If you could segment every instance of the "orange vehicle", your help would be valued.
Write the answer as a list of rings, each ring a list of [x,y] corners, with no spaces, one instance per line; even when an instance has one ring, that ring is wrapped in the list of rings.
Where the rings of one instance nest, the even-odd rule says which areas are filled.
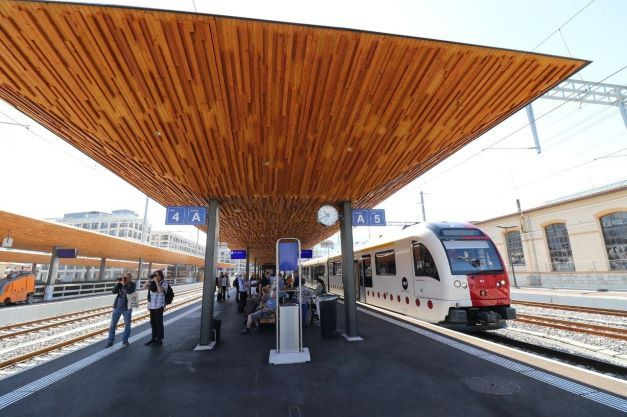
[[[9,273],[4,279],[0,279],[0,305],[6,305],[11,303],[24,302],[31,305],[34,301],[35,285],[35,275],[29,272],[27,273]]]

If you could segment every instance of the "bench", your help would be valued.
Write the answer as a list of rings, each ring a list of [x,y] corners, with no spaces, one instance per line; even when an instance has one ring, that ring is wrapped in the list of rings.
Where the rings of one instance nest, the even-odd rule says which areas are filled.
[[[262,318],[259,321],[260,325],[264,325],[268,324],[268,325],[277,323],[276,322],[276,317],[274,313],[272,313],[272,314]]]

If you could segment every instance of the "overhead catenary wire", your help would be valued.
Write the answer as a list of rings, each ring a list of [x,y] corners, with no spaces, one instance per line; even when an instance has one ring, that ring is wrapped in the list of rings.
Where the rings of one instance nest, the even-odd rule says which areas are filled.
[[[431,178],[424,181],[424,184],[431,182],[445,174],[462,165],[478,155],[509,138],[523,129],[527,128],[531,124],[528,122],[511,132],[505,135],[490,145],[479,150]],[[584,98],[591,94],[589,90],[581,97],[572,97],[546,112],[535,118],[535,122],[547,116],[570,102]],[[602,80],[596,82],[591,88],[602,83],[608,79],[627,69],[627,65],[625,65],[602,79]]]
[[[93,169],[92,165],[65,149],[64,149],[52,140],[43,136],[33,129],[28,125],[21,123],[16,119],[4,112],[5,111],[0,110],[0,114],[12,121],[14,123],[2,123],[11,126],[21,127],[33,135],[44,141],[78,162],[90,169]]]
[[[592,0],[589,2],[571,17],[563,23],[554,31],[548,35],[548,36],[532,49],[532,51],[534,51],[544,44],[547,41],[554,35],[559,32],[567,25],[573,20],[581,13],[592,4],[596,0]]]

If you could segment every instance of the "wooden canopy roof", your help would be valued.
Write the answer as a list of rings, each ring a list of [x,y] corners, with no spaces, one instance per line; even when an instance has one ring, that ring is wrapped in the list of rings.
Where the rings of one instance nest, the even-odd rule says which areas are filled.
[[[0,239],[10,235],[14,239],[13,248],[21,250],[44,252],[50,252],[54,246],[78,249],[81,256],[95,258],[104,258],[116,260],[131,260],[136,262],[141,258],[146,262],[150,262],[170,265],[181,264],[192,265],[200,267],[204,266],[204,258],[153,246],[66,225],[27,217],[4,211],[0,211]],[[218,267],[223,269],[232,265],[219,263]],[[18,261],[17,257],[13,259],[0,259],[5,261]],[[46,262],[41,263],[49,263],[49,256]],[[76,264],[72,261],[67,264]]]
[[[298,237],[307,247],[335,232],[316,223],[315,212],[321,204],[351,200],[354,207],[372,207],[585,65],[586,61],[470,45],[376,33],[208,15],[114,7],[22,1],[0,2],[0,98],[4,99],[163,205],[204,205],[209,197],[221,200],[220,239],[237,248],[250,247],[254,257],[271,256],[277,237]]]

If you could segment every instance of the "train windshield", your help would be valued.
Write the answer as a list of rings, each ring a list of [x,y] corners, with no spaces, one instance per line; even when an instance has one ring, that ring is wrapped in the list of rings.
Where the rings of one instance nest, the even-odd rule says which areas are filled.
[[[452,275],[463,275],[477,273],[503,273],[503,268],[500,259],[494,246],[490,240],[466,240],[462,241],[443,241],[446,252],[451,268]]]

